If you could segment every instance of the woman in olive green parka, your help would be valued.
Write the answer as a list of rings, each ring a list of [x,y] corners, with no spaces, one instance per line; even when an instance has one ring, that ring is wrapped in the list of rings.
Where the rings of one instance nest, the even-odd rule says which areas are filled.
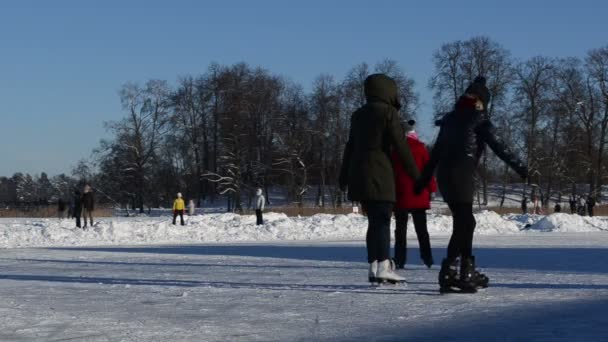
[[[392,210],[396,199],[394,177],[391,156],[392,150],[396,152],[406,171],[413,179],[418,179],[419,172],[404,136],[398,113],[400,106],[397,85],[393,79],[383,74],[373,74],[366,78],[364,85],[366,104],[353,113],[348,142],[345,148],[340,176],[340,186],[343,191],[348,190],[349,200],[361,202],[369,220],[366,240],[369,266],[369,281],[401,281],[405,279],[395,273],[390,260],[390,225]]]

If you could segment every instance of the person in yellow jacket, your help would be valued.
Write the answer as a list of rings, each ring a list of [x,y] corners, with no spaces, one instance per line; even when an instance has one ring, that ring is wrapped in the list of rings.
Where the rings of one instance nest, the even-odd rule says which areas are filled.
[[[184,217],[183,217],[185,209],[185,204],[181,193],[177,193],[177,197],[174,202],[173,207],[173,225],[177,224],[176,223],[176,219],[179,214],[180,217],[182,227],[184,225],[185,225],[184,221]]]

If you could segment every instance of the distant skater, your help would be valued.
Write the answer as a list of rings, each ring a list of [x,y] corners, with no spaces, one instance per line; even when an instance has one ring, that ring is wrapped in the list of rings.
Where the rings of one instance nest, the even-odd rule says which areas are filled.
[[[569,199],[569,203],[570,209],[571,214],[575,214],[577,212],[576,207],[577,207],[577,203],[576,199],[574,195],[571,195]]]
[[[81,228],[81,224],[82,202],[82,198],[81,194],[79,190],[75,190],[73,196],[73,211],[72,215],[76,220],[76,227]]]
[[[90,185],[86,185],[84,188],[84,193],[82,197],[82,214],[84,221],[84,228],[87,229],[87,216],[89,219],[90,225],[92,228],[93,224],[94,199],[94,197],[92,189]]]
[[[188,212],[189,216],[194,216],[195,214],[196,207],[194,201],[192,200],[190,200],[188,204]]]
[[[182,226],[185,226],[184,219],[185,204],[181,193],[177,193],[177,197],[174,202],[173,207],[173,225],[176,225],[176,221],[178,214],[180,217],[180,221]]]
[[[588,197],[586,205],[587,205],[587,209],[589,217],[593,217],[594,215],[594,208],[596,204],[595,198],[590,194]]]
[[[66,204],[63,199],[60,198],[57,203],[58,217],[59,219],[63,219],[65,216]]]
[[[254,200],[255,202],[256,224],[257,225],[262,225],[264,224],[263,217],[263,211],[265,207],[265,197],[263,194],[262,189],[258,188],[256,191],[256,195]]]

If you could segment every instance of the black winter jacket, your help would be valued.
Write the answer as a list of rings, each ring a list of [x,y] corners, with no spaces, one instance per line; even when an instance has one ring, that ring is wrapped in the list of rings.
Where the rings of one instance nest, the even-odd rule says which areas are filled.
[[[80,193],[79,192],[75,192],[73,198],[73,204],[74,216],[79,216],[82,211],[82,205],[83,205],[82,201],[82,197]]]
[[[83,194],[82,201],[82,207],[88,211],[93,211],[94,209],[94,197],[92,192],[87,192]]]
[[[527,168],[496,134],[490,121],[484,117],[482,112],[475,110],[474,103],[463,97],[459,101],[456,109],[444,116],[440,123],[441,128],[436,142],[431,153],[431,157],[422,174],[419,182],[421,186],[426,185],[437,167],[437,178],[439,189],[445,201],[449,203],[473,203],[475,189],[474,174],[487,144],[497,156],[505,162],[523,178],[527,178]]]

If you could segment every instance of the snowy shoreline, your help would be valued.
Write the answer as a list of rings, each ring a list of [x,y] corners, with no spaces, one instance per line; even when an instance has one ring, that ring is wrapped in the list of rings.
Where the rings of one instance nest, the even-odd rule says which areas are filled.
[[[172,225],[170,217],[156,217],[108,218],[100,219],[93,228],[85,231],[75,228],[73,220],[46,219],[8,218],[0,219],[0,248],[84,246],[101,245],[140,245],[245,242],[297,241],[333,240],[337,241],[360,240],[364,238],[367,225],[366,218],[357,214],[341,215],[320,214],[309,217],[289,217],[283,214],[269,213],[265,215],[265,226],[255,226],[255,216],[225,213],[193,216],[188,218],[186,226]],[[584,217],[566,214],[554,214],[547,216],[510,214],[502,216],[490,211],[484,211],[475,215],[477,222],[476,235],[501,235],[524,234],[532,232],[608,232],[608,217]],[[449,235],[451,231],[452,216],[428,214],[428,227],[430,235]],[[411,221],[408,234],[413,236],[414,232]]]

